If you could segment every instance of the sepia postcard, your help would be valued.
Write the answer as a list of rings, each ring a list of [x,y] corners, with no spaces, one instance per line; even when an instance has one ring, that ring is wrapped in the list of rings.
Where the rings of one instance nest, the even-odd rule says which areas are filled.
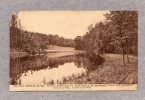
[[[13,13],[10,19],[9,29],[10,31],[10,71],[9,90],[12,91],[83,91],[122,90],[137,90],[138,82],[137,65],[138,53],[137,49],[138,45],[137,41],[138,31],[138,11],[107,11],[20,11],[16,13]]]

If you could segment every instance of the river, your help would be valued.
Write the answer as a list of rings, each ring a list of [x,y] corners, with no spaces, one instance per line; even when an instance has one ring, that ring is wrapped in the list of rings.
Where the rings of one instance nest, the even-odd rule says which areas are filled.
[[[41,85],[50,84],[63,83],[66,81],[72,80],[75,78],[77,78],[86,75],[90,72],[98,68],[98,65],[101,64],[99,60],[95,59],[93,58],[95,57],[88,56],[86,53],[77,51],[78,52],[72,51],[65,52],[61,51],[62,52],[50,52],[45,55],[31,56],[10,58],[10,84],[13,85]]]

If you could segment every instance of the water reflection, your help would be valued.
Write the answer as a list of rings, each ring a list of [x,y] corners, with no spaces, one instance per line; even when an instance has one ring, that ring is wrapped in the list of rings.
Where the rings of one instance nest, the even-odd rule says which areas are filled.
[[[88,75],[89,72],[95,70],[98,66],[101,61],[98,60],[100,59],[96,59],[93,57],[91,57],[85,54],[78,54],[74,55],[70,55],[58,57],[49,58],[46,56],[25,57],[17,58],[11,58],[10,61],[10,84],[13,85],[21,84],[25,85],[39,84],[47,84],[62,83],[71,79],[80,77],[84,75]],[[93,60],[95,59],[95,61]]]

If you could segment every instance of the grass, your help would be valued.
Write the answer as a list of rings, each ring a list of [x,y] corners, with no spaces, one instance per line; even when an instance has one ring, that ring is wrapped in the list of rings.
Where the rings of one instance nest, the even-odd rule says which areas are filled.
[[[68,84],[72,83],[81,84],[85,83],[92,84],[136,84],[137,82],[137,58],[133,56],[129,56],[130,60],[130,64],[128,63],[127,62],[125,67],[123,64],[122,57],[122,55],[114,54],[106,54],[107,55],[104,55],[105,61],[101,66],[100,64],[99,68],[91,72],[90,72],[86,75],[84,75],[80,77],[64,82],[66,83],[70,83]]]

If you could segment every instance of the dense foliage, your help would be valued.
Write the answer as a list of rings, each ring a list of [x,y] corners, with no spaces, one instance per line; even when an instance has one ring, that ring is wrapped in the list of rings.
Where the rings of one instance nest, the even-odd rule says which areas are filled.
[[[137,17],[137,12],[135,11],[111,11],[111,12],[104,15],[106,17],[106,21],[104,23],[102,22],[97,23],[95,26],[91,25],[88,27],[88,31],[84,36],[80,37],[76,37],[75,41],[76,43],[76,49],[81,49],[89,51],[87,52],[92,52],[99,55],[105,52],[106,53],[121,53],[123,54],[123,58],[124,64],[125,66],[125,59],[124,55],[127,54],[127,59],[129,63],[129,61],[128,54],[132,54],[137,55]]]

